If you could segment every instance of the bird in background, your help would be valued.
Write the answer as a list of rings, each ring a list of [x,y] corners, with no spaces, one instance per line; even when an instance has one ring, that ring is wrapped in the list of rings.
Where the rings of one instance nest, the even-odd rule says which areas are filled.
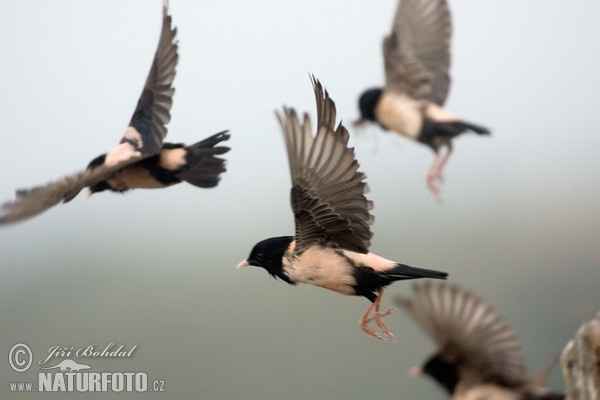
[[[369,324],[373,321],[388,338],[395,338],[382,319],[393,310],[379,311],[384,287],[398,280],[425,278],[445,279],[448,273],[402,265],[369,252],[373,217],[370,213],[373,204],[364,196],[367,191],[364,174],[358,171],[359,165],[355,158],[353,148],[348,147],[349,133],[342,124],[335,126],[336,106],[318,80],[311,75],[317,106],[317,133],[314,137],[310,117],[305,113],[301,121],[294,109],[284,107],[282,114],[276,113],[285,140],[292,180],[291,204],[295,219],[295,236],[272,237],[259,242],[253,248],[248,258],[239,263],[237,267],[254,266],[263,268],[272,276],[290,284],[305,283],[328,289],[346,295],[366,297],[372,303],[358,321],[361,329],[369,335],[383,339]]]
[[[225,171],[225,160],[216,156],[227,152],[230,148],[218,145],[230,137],[225,130],[189,146],[179,143],[163,143],[171,116],[172,99],[175,91],[173,84],[178,57],[178,45],[176,39],[176,28],[172,28],[172,19],[168,12],[168,2],[164,2],[161,34],[151,68],[131,120],[119,144],[107,153],[94,158],[85,170],[50,183],[30,189],[17,191],[15,200],[2,205],[0,209],[0,225],[19,221],[36,215],[61,202],[67,202],[73,199],[83,188],[88,187],[88,195],[105,190],[121,192],[136,188],[164,188],[184,181],[199,187],[213,187],[218,184],[221,173]]]
[[[384,88],[372,88],[363,92],[359,99],[360,118],[355,122],[356,127],[367,121],[377,122],[384,130],[391,130],[430,147],[435,152],[435,157],[426,174],[427,187],[436,199],[440,200],[440,185],[444,180],[443,169],[453,150],[452,139],[464,132],[473,132],[479,135],[489,135],[489,130],[484,127],[461,120],[443,108],[450,86],[450,42],[452,31],[451,17],[446,0],[401,0],[398,5],[391,32],[383,41],[383,51],[386,83]]]
[[[412,375],[425,374],[432,378],[457,400],[510,400],[557,400],[564,399],[564,394],[550,393],[543,385],[550,370],[556,362],[555,360],[539,373],[531,377],[527,376],[524,353],[515,333],[505,321],[487,304],[472,293],[457,286],[444,283],[436,285],[429,282],[422,285],[414,284],[414,297],[410,299],[396,297],[396,304],[405,310],[436,343],[438,347],[437,352],[430,356],[422,367],[415,368],[411,371]]]

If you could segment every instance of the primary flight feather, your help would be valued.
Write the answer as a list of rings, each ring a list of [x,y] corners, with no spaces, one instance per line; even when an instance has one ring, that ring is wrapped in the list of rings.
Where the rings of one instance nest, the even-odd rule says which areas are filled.
[[[474,294],[457,286],[444,283],[434,284],[428,282],[421,285],[415,284],[413,298],[397,298],[396,301],[435,342],[439,348],[422,366],[412,372],[427,374],[443,387],[454,399],[461,400],[481,399],[500,400],[562,400],[564,395],[550,392],[539,385],[544,379],[549,369],[533,378],[528,377],[523,350],[515,333],[494,309]]]

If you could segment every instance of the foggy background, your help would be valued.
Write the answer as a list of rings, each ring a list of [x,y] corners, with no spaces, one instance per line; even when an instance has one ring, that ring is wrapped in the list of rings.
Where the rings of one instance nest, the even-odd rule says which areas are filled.
[[[544,365],[561,350],[582,322],[599,310],[600,136],[600,23],[600,2],[590,0],[450,1],[454,25],[450,95],[445,106],[459,117],[491,128],[492,137],[461,136],[448,163],[440,206],[426,190],[424,174],[433,157],[431,150],[374,126],[359,132],[347,125],[358,116],[357,98],[365,88],[384,83],[381,40],[390,29],[397,0],[309,0],[298,2],[274,0],[199,2],[172,0],[171,9],[181,47],[168,141],[192,143],[224,129],[230,130],[227,170],[218,188],[203,190],[184,184],[165,190],[82,196],[27,221],[0,229],[0,397],[7,399],[65,398],[63,394],[9,392],[9,382],[37,381],[38,363],[53,345],[77,348],[96,343],[100,350],[111,342],[129,349],[137,345],[133,357],[124,359],[73,359],[92,366],[92,371],[147,372],[150,379],[165,380],[164,394],[73,394],[80,398],[279,399],[443,399],[447,396],[429,380],[407,378],[407,369],[424,361],[434,349],[432,341],[401,311],[386,318],[399,343],[377,341],[362,332],[356,322],[369,304],[365,298],[349,297],[306,285],[293,287],[269,277],[263,269],[234,269],[259,239],[293,233],[293,218],[289,204],[290,180],[283,140],[273,113],[285,104],[316,117],[314,98],[308,74],[313,72],[329,91],[351,133],[351,140],[371,190],[368,197],[375,202],[372,252],[411,265],[448,271],[451,281],[476,292],[504,316],[522,341],[531,373]],[[161,1],[0,0],[0,133],[0,201],[13,199],[15,189],[38,185],[84,168],[92,158],[112,148],[123,134],[142,89],[159,38]],[[8,367],[7,354],[19,341],[32,347],[33,368],[20,374]],[[412,284],[399,282],[387,289],[382,305],[390,306],[396,294],[410,295]],[[563,383],[558,367],[551,376],[550,387],[562,391]]]

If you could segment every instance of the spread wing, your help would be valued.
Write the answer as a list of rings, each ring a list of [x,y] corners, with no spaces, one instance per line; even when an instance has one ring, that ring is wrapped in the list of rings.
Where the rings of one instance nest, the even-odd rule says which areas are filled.
[[[446,0],[400,0],[394,20],[392,31],[383,41],[383,49],[386,79],[386,87],[391,90],[400,91],[418,99],[426,99],[442,106],[448,94],[450,82],[449,70],[450,64],[450,44],[452,29],[450,12],[447,5]]]
[[[175,68],[178,60],[177,45],[175,41],[176,29],[171,27],[171,18],[168,14],[166,3],[163,7],[163,17],[162,28],[158,46],[148,77],[129,126],[119,145],[107,154],[105,165],[89,166],[86,170],[31,189],[17,191],[15,200],[4,203],[0,208],[0,225],[14,222],[34,216],[63,201],[69,201],[84,188],[100,182],[116,171],[138,161],[142,158],[158,153],[162,146],[162,141],[167,132],[166,125],[169,121],[174,89],[172,85],[175,75]]]
[[[171,115],[172,100],[175,90],[173,86],[178,58],[178,45],[176,41],[176,28],[172,28],[172,18],[168,14],[167,3],[163,7],[163,19],[161,33],[158,45],[151,68],[129,125],[130,129],[127,130],[121,141],[130,143],[145,156],[157,154],[161,149],[163,140],[167,133],[166,124],[170,121]]]
[[[116,165],[111,168],[104,166],[95,167],[66,177],[62,179],[48,183],[48,184],[24,190],[18,190],[14,201],[4,203],[0,208],[0,225],[16,222],[36,215],[63,201],[65,202],[73,198],[85,187],[90,186],[103,180],[110,174],[121,168],[121,165]]]
[[[429,283],[413,286],[415,294],[414,299],[397,299],[397,303],[430,335],[439,346],[439,354],[444,360],[455,364],[461,377],[468,376],[471,383],[496,383],[506,386],[518,386],[526,382],[526,370],[524,354],[515,333],[493,309],[473,294],[458,287],[444,283],[436,285]]]
[[[305,114],[301,123],[294,109],[283,108],[283,115],[277,115],[285,139],[292,179],[291,202],[296,224],[296,253],[300,253],[313,244],[325,244],[361,253],[367,253],[372,235],[370,228],[373,218],[369,211],[372,207],[372,202],[366,199],[365,194],[368,189],[364,181],[365,175],[358,171],[359,165],[355,159],[353,149],[347,147],[349,135],[341,123],[335,128],[336,106],[318,80],[312,77],[318,112],[318,125],[317,134],[313,138],[310,118]]]

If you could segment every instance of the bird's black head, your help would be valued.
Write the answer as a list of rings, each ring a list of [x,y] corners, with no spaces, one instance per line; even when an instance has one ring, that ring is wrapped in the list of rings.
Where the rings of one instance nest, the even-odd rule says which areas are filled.
[[[439,384],[445,388],[449,394],[453,395],[459,379],[458,372],[455,364],[445,361],[437,354],[430,358],[424,365],[422,369],[422,372],[428,375],[432,378]]]
[[[238,267],[246,266],[247,265],[261,267],[274,277],[278,277],[289,283],[292,283],[283,270],[283,266],[282,261],[284,254],[289,247],[294,238],[290,236],[281,236],[279,237],[274,237],[261,241],[254,246],[248,258],[240,263]]]
[[[362,93],[359,99],[359,107],[362,119],[371,121],[376,122],[375,109],[383,92],[382,88],[374,88],[366,90]]]

